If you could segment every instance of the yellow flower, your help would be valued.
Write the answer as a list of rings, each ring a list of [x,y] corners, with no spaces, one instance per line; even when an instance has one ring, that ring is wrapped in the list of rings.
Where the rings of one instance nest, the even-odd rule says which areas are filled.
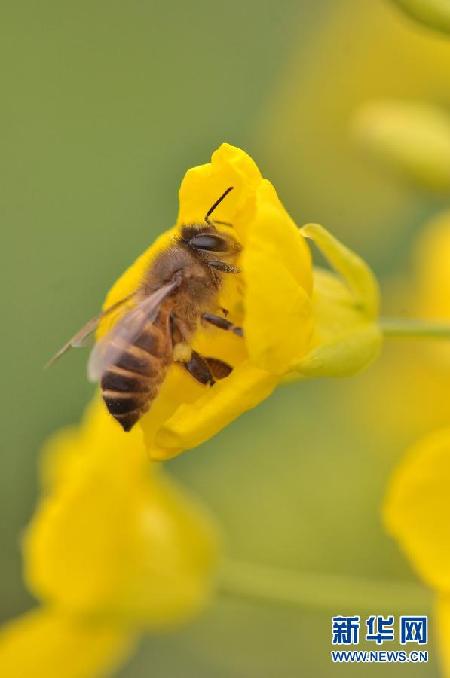
[[[414,25],[389,2],[366,2],[352,0],[344,2],[329,2],[325,13],[315,16],[313,40],[304,40],[304,24],[292,28],[297,32],[290,58],[274,82],[256,132],[258,146],[262,151],[266,162],[283,186],[283,194],[296,213],[312,215],[322,223],[333,226],[345,240],[351,234],[354,244],[364,243],[365,250],[381,253],[397,245],[400,230],[411,222],[411,204],[428,197],[417,195],[416,187],[392,180],[388,172],[374,170],[363,154],[357,152],[349,137],[349,130],[354,113],[367,102],[382,97],[399,96],[406,101],[423,100],[439,106],[448,102],[450,59],[449,42]],[[435,5],[449,6],[448,0],[436,0]],[[411,4],[422,0],[403,0]],[[425,213],[428,203],[419,208]]]
[[[149,464],[140,429],[125,434],[108,415],[100,401],[94,401],[81,427],[65,430],[53,437],[47,445],[42,466],[44,493],[24,538],[25,578],[30,589],[43,605],[41,609],[15,621],[0,633],[0,676],[36,675],[5,669],[18,649],[28,646],[31,653],[46,661],[52,656],[50,666],[60,664],[54,672],[41,664],[41,676],[67,675],[59,658],[68,654],[65,661],[71,661],[70,648],[79,644],[86,649],[86,657],[78,657],[80,666],[86,664],[86,675],[98,675],[88,667],[93,663],[102,666],[125,652],[138,632],[166,627],[189,618],[200,610],[210,598],[217,559],[217,535],[211,519],[195,501],[186,496],[163,474],[162,469]]]
[[[428,341],[407,339],[408,341],[395,340],[388,342],[376,370],[372,370],[355,388],[353,396],[365,418],[365,425],[374,431],[380,440],[378,449],[387,451],[390,456],[393,448],[402,449],[432,430],[446,426],[448,422],[448,398],[450,378],[450,347],[448,341]],[[444,211],[423,225],[419,236],[414,244],[412,260],[408,275],[398,280],[386,289],[385,297],[391,314],[433,321],[450,322],[450,211]],[[357,405],[349,401],[348,405],[350,410]],[[361,402],[367,402],[367,407],[361,409]]]
[[[426,438],[414,446],[394,473],[387,495],[384,508],[384,518],[386,526],[391,535],[397,539],[418,574],[437,593],[438,634],[446,675],[450,676],[450,466],[450,429],[444,429]]]
[[[25,575],[30,588],[39,598],[72,612],[115,618],[131,625],[158,626],[188,616],[208,599],[210,583],[209,575],[215,563],[216,543],[213,527],[199,507],[167,479],[159,467],[149,466],[142,442],[142,433],[138,428],[129,434],[122,433],[98,401],[89,410],[81,429],[70,429],[57,435],[48,445],[45,472],[50,489],[42,500],[24,538]]]
[[[377,101],[363,105],[355,119],[355,132],[361,143],[375,156],[388,163],[421,186],[440,192],[450,192],[450,118],[446,112],[435,106],[423,102]]]
[[[224,143],[213,155],[210,163],[189,169],[181,185],[179,213],[176,226],[161,236],[117,281],[105,299],[106,308],[135,291],[155,256],[169,246],[184,224],[202,222],[206,211],[229,185],[234,188],[214,214],[215,219],[232,223],[234,233],[243,248],[239,263],[241,274],[227,276],[220,294],[219,305],[229,310],[231,321],[244,327],[244,339],[216,328],[199,327],[192,342],[194,348],[201,353],[223,359],[234,367],[231,375],[208,389],[198,384],[179,366],[172,365],[161,389],[149,412],[140,421],[150,453],[155,458],[164,459],[203,442],[241,414],[266,398],[280,381],[313,376],[350,374],[366,365],[377,353],[381,336],[375,324],[378,302],[377,284],[366,265],[319,226],[310,225],[301,233],[282,205],[271,183],[263,177],[252,159],[240,149]],[[340,275],[313,271],[310,252],[305,237],[313,239]],[[115,320],[107,317],[99,329],[99,336],[103,335]]]
[[[0,630],[0,675],[6,678],[97,678],[110,675],[126,658],[132,651],[136,639],[128,630],[119,626],[95,624],[85,620],[74,619],[61,613],[47,608],[40,608],[25,614],[9,623]]]
[[[415,249],[415,264],[417,280],[416,304],[417,314],[424,318],[450,320],[450,209],[438,214],[427,223],[417,242]]]

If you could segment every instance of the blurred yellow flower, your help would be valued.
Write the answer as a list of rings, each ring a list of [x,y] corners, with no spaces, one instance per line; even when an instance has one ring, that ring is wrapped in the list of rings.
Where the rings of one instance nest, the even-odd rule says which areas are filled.
[[[87,656],[78,658],[80,665],[102,664],[123,653],[138,632],[170,626],[191,617],[205,605],[211,594],[218,548],[215,526],[201,507],[183,493],[157,468],[149,464],[139,428],[126,435],[108,415],[100,402],[96,400],[89,410],[81,427],[68,429],[54,436],[47,445],[42,466],[44,493],[24,538],[25,577],[30,590],[42,601],[43,608],[16,620],[0,634],[0,676],[35,675],[6,668],[23,645],[43,661],[51,654],[55,672],[41,665],[41,676],[65,675],[63,659],[71,661],[69,650],[79,642],[86,647]],[[98,675],[95,671],[80,668],[80,675]]]
[[[124,627],[93,623],[83,619],[75,619],[58,611],[46,608],[39,608],[23,615],[9,623],[0,630],[0,675],[5,678],[96,678],[109,676],[126,658],[133,650],[136,640],[134,634]]]
[[[418,238],[415,249],[414,260],[417,281],[416,300],[415,308],[418,314],[424,318],[450,320],[450,209],[438,214],[428,222]]]
[[[170,368],[164,383],[150,410],[140,421],[152,457],[165,459],[206,440],[238,416],[267,397],[280,381],[314,376],[351,374],[365,365],[377,354],[381,336],[375,324],[378,306],[377,284],[366,265],[319,226],[310,225],[302,232],[294,223],[280,202],[271,183],[263,178],[253,160],[240,149],[224,143],[213,155],[210,163],[189,169],[180,187],[180,208],[176,226],[161,236],[117,281],[106,298],[105,308],[134,292],[156,255],[169,246],[183,224],[201,223],[207,210],[229,185],[234,188],[215,214],[216,219],[232,223],[242,249],[239,264],[242,273],[227,277],[220,293],[219,305],[229,310],[231,321],[244,327],[244,339],[213,327],[199,327],[192,343],[196,351],[222,359],[233,366],[232,374],[208,389],[195,382],[189,374],[175,365]],[[310,252],[304,237],[313,239],[340,275],[316,273],[312,269]],[[103,335],[115,320],[107,317],[99,329],[99,336]]]
[[[413,447],[395,472],[391,480],[384,506],[384,520],[388,531],[399,543],[419,575],[437,593],[438,634],[446,675],[450,676],[450,472],[450,429],[444,429],[424,439]]]
[[[446,0],[393,0],[404,12],[419,22],[435,30],[448,34],[450,33],[450,3]]]
[[[361,144],[377,158],[387,163],[420,186],[439,192],[450,192],[450,116],[441,108],[419,101],[385,101],[381,100],[364,104],[359,110],[354,119],[355,135]]]
[[[401,449],[427,433],[448,424],[448,398],[450,378],[450,350],[448,341],[428,341],[408,339],[408,341],[393,340],[386,345],[376,370],[372,370],[354,389],[354,399],[349,399],[345,405],[351,413],[357,406],[361,412],[361,403],[368,403],[363,410],[365,423],[379,439],[379,451],[385,450],[390,457],[394,449]],[[391,313],[433,321],[450,321],[450,211],[443,211],[425,224],[415,242],[408,273],[385,290],[385,299]]]
[[[393,181],[389,172],[379,172],[351,142],[351,124],[355,111],[371,100],[396,99],[408,101],[424,100],[443,107],[450,106],[450,51],[446,40],[406,19],[391,2],[362,2],[358,0],[328,3],[325,13],[312,12],[313,21],[305,39],[304,32],[309,20],[306,12],[305,23],[299,21],[297,38],[289,60],[269,95],[257,135],[258,146],[262,151],[265,165],[270,167],[292,209],[329,226],[344,239],[351,235],[354,246],[384,256],[387,248],[397,246],[400,230],[406,231],[414,213],[423,213],[426,207],[422,202],[429,197],[420,194],[412,183]],[[442,7],[448,6],[448,0],[441,0]]]

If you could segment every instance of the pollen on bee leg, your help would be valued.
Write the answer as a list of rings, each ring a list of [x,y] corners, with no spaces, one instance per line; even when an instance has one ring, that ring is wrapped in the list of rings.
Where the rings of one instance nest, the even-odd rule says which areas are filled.
[[[176,362],[188,362],[191,358],[192,350],[190,346],[185,342],[179,342],[174,346],[173,351],[173,360]]]

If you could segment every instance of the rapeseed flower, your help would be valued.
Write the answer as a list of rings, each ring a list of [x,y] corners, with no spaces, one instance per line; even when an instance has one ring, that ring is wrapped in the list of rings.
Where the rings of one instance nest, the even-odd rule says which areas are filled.
[[[185,495],[157,468],[149,463],[139,428],[126,435],[112,420],[97,400],[89,409],[81,427],[67,429],[54,436],[46,446],[42,464],[43,495],[23,540],[25,579],[31,591],[41,602],[41,607],[13,621],[0,631],[0,676],[16,677],[96,676],[125,657],[141,632],[171,626],[191,617],[205,605],[211,594],[218,549],[216,529],[210,518],[196,502]]]
[[[417,285],[415,300],[415,312],[421,317],[428,319],[450,320],[450,210],[446,210],[433,217],[426,225],[416,243],[414,260],[416,273]],[[450,366],[450,355],[447,344],[433,348],[438,350],[439,365]]]
[[[430,431],[446,426],[448,422],[448,391],[450,379],[450,352],[448,341],[425,341],[419,339],[395,340],[388,343],[378,364],[355,388],[354,398],[358,403],[367,402],[367,406],[361,411],[366,420],[365,425],[374,430],[380,441],[379,450],[385,450],[402,449]],[[407,277],[399,277],[386,290],[386,303],[393,314],[397,315],[400,311],[403,317],[445,322],[450,321],[450,211],[443,211],[423,225],[414,245]],[[349,400],[347,405],[350,410],[354,409],[356,402]]]
[[[378,352],[381,336],[376,324],[378,308],[378,291],[376,281],[365,263],[318,225],[308,225],[302,230],[298,228],[282,205],[271,183],[263,177],[253,160],[240,149],[224,143],[213,155],[210,163],[189,170],[181,183],[179,212],[176,225],[157,239],[117,281],[107,296],[105,308],[128,296],[137,288],[146,270],[158,253],[169,246],[184,224],[202,222],[208,209],[228,186],[234,187],[215,213],[213,218],[233,224],[232,231],[242,247],[239,264],[241,273],[228,276],[220,293],[219,306],[227,309],[232,322],[243,327],[244,338],[214,327],[200,327],[193,339],[192,347],[200,353],[222,359],[233,367],[232,373],[209,389],[197,383],[177,365],[172,365],[158,396],[149,411],[140,421],[151,456],[160,459],[171,457],[206,440],[238,416],[266,398],[279,382],[315,376],[340,376],[351,374],[365,366]],[[314,241],[333,267],[334,273],[313,270],[307,239]],[[113,325],[116,317],[105,318],[99,329],[99,338]]]
[[[413,24],[389,2],[352,2],[328,2],[327,11],[315,16],[313,40],[304,40],[304,25],[300,22],[291,55],[269,93],[268,104],[256,130],[258,145],[297,214],[318,215],[313,218],[334,229],[345,239],[351,236],[354,244],[381,257],[388,251],[398,246],[401,231],[410,223],[414,205],[423,214],[429,206],[428,197],[418,193],[416,185],[394,181],[391,173],[376,170],[349,140],[351,122],[357,110],[379,97],[394,98],[407,102],[425,101],[438,106],[446,105],[450,70],[450,52],[447,41]],[[411,4],[432,6],[434,0],[411,0]],[[446,7],[448,13],[449,0],[436,0],[435,6]]]
[[[413,447],[396,470],[391,480],[384,506],[384,519],[388,531],[397,540],[418,574],[436,593],[437,637],[440,648],[445,675],[450,677],[450,496],[449,492],[450,480],[450,429],[446,428],[427,437]]]
[[[419,101],[382,101],[370,102],[361,107],[356,116],[354,126],[356,135],[362,145],[377,158],[396,169],[400,174],[410,179],[416,184],[429,190],[445,193],[450,193],[450,118],[447,112],[437,106]]]

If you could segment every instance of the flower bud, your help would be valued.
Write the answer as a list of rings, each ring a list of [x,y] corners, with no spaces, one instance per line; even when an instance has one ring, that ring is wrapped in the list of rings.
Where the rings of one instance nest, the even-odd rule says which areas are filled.
[[[355,120],[355,134],[360,144],[377,158],[395,168],[398,172],[422,187],[437,192],[446,193],[450,192],[450,119],[447,113],[437,107],[422,102],[380,101],[366,104],[359,112]]]

